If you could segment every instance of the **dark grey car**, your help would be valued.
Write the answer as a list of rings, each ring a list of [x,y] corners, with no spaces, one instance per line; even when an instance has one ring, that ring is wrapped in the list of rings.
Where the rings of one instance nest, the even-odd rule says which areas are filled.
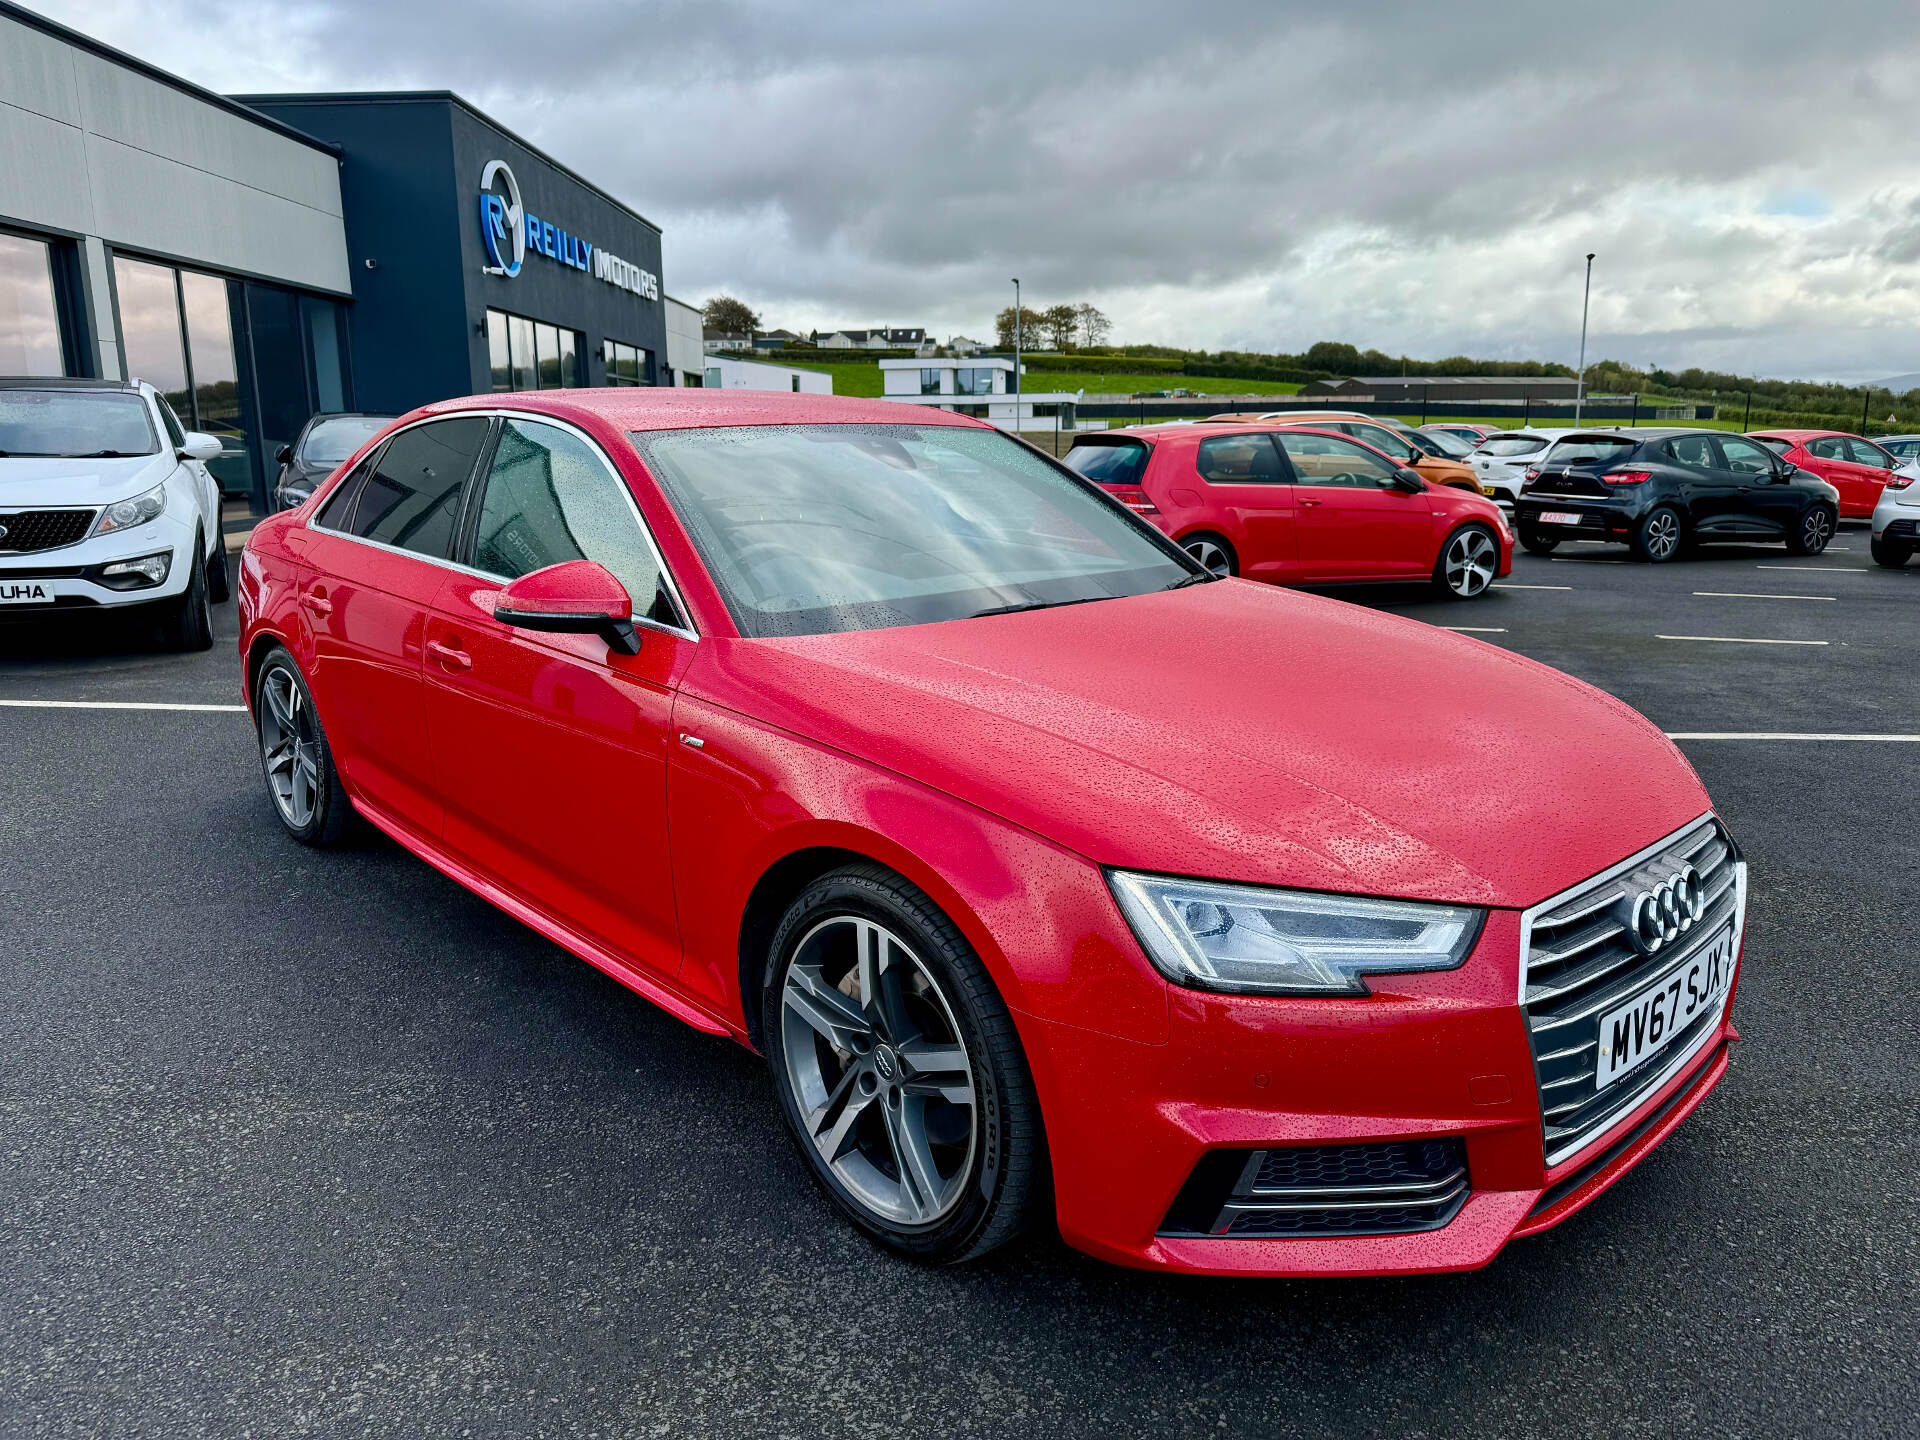
[[[396,417],[355,412],[314,415],[291,444],[282,446],[275,457],[281,468],[273,493],[276,510],[294,509],[312,495],[315,486]]]

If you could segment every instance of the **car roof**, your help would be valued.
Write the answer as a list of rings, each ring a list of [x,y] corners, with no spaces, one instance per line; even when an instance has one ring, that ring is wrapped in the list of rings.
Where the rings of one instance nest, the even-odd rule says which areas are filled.
[[[593,418],[621,429],[638,431],[759,425],[834,424],[881,424],[994,428],[984,421],[928,406],[876,399],[769,391],[730,391],[700,388],[656,387],[610,387],[479,394],[437,402],[409,413],[407,418],[472,410],[511,409],[576,421]]]
[[[1857,436],[1855,432],[1846,432],[1828,429],[1768,429],[1743,432],[1750,436],[1776,438],[1796,441],[1829,436],[1843,436],[1851,438],[1866,438]]]
[[[26,388],[43,389],[103,390],[138,392],[143,382],[135,380],[111,380],[64,377],[0,376],[0,389]]]

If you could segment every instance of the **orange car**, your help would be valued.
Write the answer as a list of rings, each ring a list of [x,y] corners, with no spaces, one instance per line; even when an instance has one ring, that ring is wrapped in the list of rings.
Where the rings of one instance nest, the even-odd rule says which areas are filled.
[[[1458,460],[1436,456],[1406,438],[1400,430],[1375,418],[1357,413],[1318,409],[1262,412],[1250,415],[1215,415],[1200,423],[1254,423],[1284,425],[1290,427],[1306,426],[1340,432],[1360,440],[1412,468],[1430,483],[1472,490],[1479,494],[1480,486],[1470,466]]]

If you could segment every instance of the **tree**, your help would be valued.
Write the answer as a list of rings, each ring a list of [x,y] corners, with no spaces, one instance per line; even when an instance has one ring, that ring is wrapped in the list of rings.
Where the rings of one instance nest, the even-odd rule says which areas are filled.
[[[1359,370],[1360,354],[1356,347],[1346,343],[1321,341],[1311,346],[1302,358],[1306,367],[1335,374],[1351,376]]]
[[[1076,307],[1074,312],[1083,348],[1094,348],[1104,342],[1111,331],[1111,323],[1103,313],[1089,303],[1082,303]]]
[[[751,336],[761,323],[761,318],[744,302],[734,297],[722,294],[708,299],[703,308],[703,323],[706,328],[730,334],[741,334]]]
[[[1024,345],[1031,346],[1040,342],[1045,325],[1042,313],[1021,305],[1019,313],[1020,339]],[[997,348],[1012,349],[1016,343],[1015,314],[1014,307],[1008,306],[997,315],[995,320]]]
[[[1078,312],[1076,307],[1070,304],[1059,304],[1048,308],[1041,316],[1042,327],[1052,349],[1063,351],[1073,348],[1078,328]]]

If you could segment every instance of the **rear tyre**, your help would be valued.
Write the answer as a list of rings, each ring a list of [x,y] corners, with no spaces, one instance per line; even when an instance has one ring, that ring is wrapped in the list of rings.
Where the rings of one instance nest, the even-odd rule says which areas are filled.
[[[1815,505],[1808,510],[1786,541],[1788,552],[1798,556],[1812,556],[1823,553],[1833,537],[1835,522],[1833,514],[1823,506]]]
[[[1523,529],[1518,532],[1521,546],[1529,553],[1538,556],[1549,556],[1555,551],[1561,542],[1559,538],[1545,535],[1539,532]]]
[[[213,638],[207,566],[202,548],[204,538],[196,534],[190,561],[189,583],[186,590],[172,605],[161,623],[162,641],[167,649],[183,652],[204,651],[211,649]]]
[[[212,557],[208,564],[208,587],[211,600],[217,604],[225,604],[231,598],[230,563],[223,532],[217,537]]]
[[[1044,1136],[1032,1079],[1010,1015],[981,963],[959,931],[925,894],[886,868],[865,862],[829,873],[809,885],[789,907],[772,940],[762,994],[762,1035],[780,1107],[800,1155],[823,1190],[856,1226],[890,1250],[930,1265],[974,1259],[1015,1236],[1039,1208],[1047,1188]]]
[[[1876,564],[1889,568],[1903,568],[1912,556],[1913,548],[1911,544],[1898,541],[1888,541],[1880,539],[1873,539],[1870,544],[1871,555]]]
[[[1433,583],[1448,598],[1459,600],[1473,599],[1486,594],[1499,567],[1499,547],[1493,532],[1481,524],[1468,524],[1453,532],[1442,545],[1433,574]]]
[[[1678,512],[1670,506],[1661,505],[1648,512],[1635,527],[1630,542],[1630,548],[1635,558],[1651,563],[1663,563],[1673,560],[1680,552],[1685,536],[1685,527]]]
[[[1179,543],[1188,554],[1210,572],[1218,576],[1229,577],[1238,575],[1237,558],[1231,545],[1224,537],[1209,533],[1198,533],[1183,537]]]
[[[290,653],[277,645],[263,661],[254,688],[254,712],[264,778],[277,816],[289,834],[301,844],[318,847],[331,846],[347,833],[355,817],[332,760],[330,747],[303,676]]]

